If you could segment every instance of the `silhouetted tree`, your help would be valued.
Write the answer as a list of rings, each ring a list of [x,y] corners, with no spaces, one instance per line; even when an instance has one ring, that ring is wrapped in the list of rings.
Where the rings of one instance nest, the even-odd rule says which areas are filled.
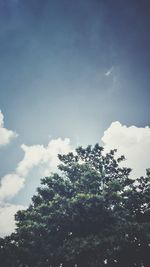
[[[85,149],[81,147],[77,148],[75,153],[70,153],[66,155],[59,155],[60,162],[58,174],[54,174],[41,180],[41,186],[37,190],[37,194],[33,196],[31,204],[27,210],[19,211],[16,215],[17,228],[15,233],[10,236],[7,246],[1,245],[1,260],[7,256],[16,261],[16,267],[57,267],[55,266],[71,267],[75,266],[82,267],[101,267],[105,266],[114,267],[149,267],[150,261],[150,172],[148,169],[145,177],[141,177],[135,180],[129,178],[131,169],[119,166],[124,157],[115,158],[115,149],[106,154],[103,153],[103,148],[97,144],[93,147],[89,146]],[[14,266],[6,263],[4,266]],[[7,250],[12,251],[8,255]]]

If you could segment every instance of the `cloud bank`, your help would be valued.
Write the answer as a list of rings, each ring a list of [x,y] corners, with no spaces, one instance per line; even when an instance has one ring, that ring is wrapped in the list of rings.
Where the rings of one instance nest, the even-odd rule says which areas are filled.
[[[24,151],[24,155],[23,159],[19,162],[15,171],[15,172],[4,176],[1,180],[0,193],[0,201],[3,202],[6,200],[9,200],[17,194],[23,187],[27,177],[32,169],[36,167],[38,168],[41,175],[43,176],[49,175],[51,171],[52,172],[56,171],[58,163],[59,163],[58,154],[65,154],[72,150],[70,143],[70,140],[66,138],[66,139],[62,140],[61,138],[57,138],[59,139],[51,140],[45,148],[43,145],[32,145],[34,146],[21,145],[21,149]],[[43,170],[41,174],[40,170]]]
[[[127,127],[127,126],[121,124],[120,122],[116,121],[117,122],[113,122],[110,126],[104,133],[102,140],[104,144],[105,150],[108,151],[115,148],[117,149],[119,155],[122,154],[126,157],[126,161],[122,163],[125,166],[131,167],[133,170],[131,175],[135,178],[146,175],[145,174],[145,170],[150,167],[150,129],[147,125],[145,128],[141,128],[134,126]]]
[[[10,143],[10,142],[13,138],[17,137],[17,134],[11,130],[6,129],[4,126],[4,117],[1,111],[0,112],[0,146],[6,145],[6,144]]]
[[[59,153],[62,154],[68,153],[71,149],[70,140],[66,138],[67,139],[63,139],[60,138],[50,141],[46,147],[42,145],[32,145],[34,146],[21,145],[21,148],[24,152],[24,156],[22,160],[18,164],[15,172],[4,176],[1,180],[0,193],[0,235],[3,236],[7,235],[14,231],[15,227],[14,215],[17,211],[21,209],[25,209],[26,207],[19,205],[12,205],[8,202],[24,187],[26,180],[33,168],[37,167],[40,176],[45,176],[51,174],[49,173],[57,170],[57,166],[59,162],[58,155]]]
[[[10,234],[14,231],[15,227],[15,224],[14,215],[18,210],[22,210],[26,208],[27,207],[25,207],[21,205],[14,205],[10,204],[6,204],[0,207],[0,236],[3,237]]]

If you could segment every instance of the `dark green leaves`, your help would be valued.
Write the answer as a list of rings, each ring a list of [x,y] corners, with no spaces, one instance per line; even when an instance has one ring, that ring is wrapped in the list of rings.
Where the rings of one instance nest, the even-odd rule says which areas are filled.
[[[120,167],[120,163],[125,159],[123,156],[116,158],[116,150],[112,150],[105,155],[103,149],[97,143],[94,147],[90,146],[86,148],[78,147],[74,153],[70,153],[66,155],[59,155],[60,162],[59,169],[59,174],[54,174],[41,180],[41,185],[32,199],[32,203],[26,211],[19,211],[16,215],[17,228],[15,233],[9,237],[0,241],[0,256],[4,263],[3,267],[13,266],[20,267],[57,267],[61,266],[66,267],[102,267],[106,266],[111,267],[148,267],[150,260],[150,174],[150,170],[147,170],[147,175],[134,180],[130,178],[131,169]],[[9,259],[6,259],[6,254],[8,254]]]

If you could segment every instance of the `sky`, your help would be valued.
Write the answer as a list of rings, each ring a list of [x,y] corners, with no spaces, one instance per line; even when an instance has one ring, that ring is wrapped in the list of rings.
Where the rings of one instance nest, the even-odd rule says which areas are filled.
[[[133,169],[132,175],[136,177],[145,174],[145,169],[150,167],[150,124],[149,107],[150,91],[149,87],[150,81],[150,54],[149,50],[150,44],[149,30],[150,26],[150,20],[149,13],[150,5],[148,0],[125,0],[43,0],[0,0],[0,134],[0,237],[11,233],[15,229],[14,215],[17,210],[26,208],[40,183],[40,179],[45,175],[49,175],[51,171],[57,171],[57,153],[66,153],[78,146],[99,143],[104,146],[106,151],[112,148],[117,148],[119,153],[124,154],[127,159],[125,164]]]

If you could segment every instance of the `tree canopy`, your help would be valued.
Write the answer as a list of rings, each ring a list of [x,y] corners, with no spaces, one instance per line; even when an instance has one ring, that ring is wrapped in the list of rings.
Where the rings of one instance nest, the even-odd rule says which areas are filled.
[[[3,267],[57,267],[61,266],[66,267],[129,267],[149,267],[150,261],[150,171],[147,170],[145,177],[130,179],[131,168],[121,167],[120,163],[124,160],[124,157],[116,158],[115,149],[106,154],[103,153],[103,148],[97,144],[93,147],[89,146],[86,148],[80,147],[74,152],[64,155],[58,155],[60,160],[59,171],[41,180],[41,187],[37,188],[37,192],[33,197],[30,205],[27,210],[19,211],[15,217],[17,226],[15,232],[10,236],[0,240],[0,261],[3,262]]]

